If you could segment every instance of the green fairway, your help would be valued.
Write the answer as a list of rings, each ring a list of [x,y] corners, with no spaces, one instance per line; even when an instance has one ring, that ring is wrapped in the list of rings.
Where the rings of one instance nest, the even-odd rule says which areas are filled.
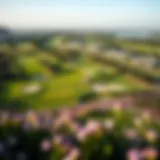
[[[78,101],[79,94],[82,92],[89,90],[89,86],[84,84],[82,80],[83,80],[83,74],[81,71],[77,71],[74,73],[66,74],[59,76],[55,76],[52,78],[42,83],[36,82],[26,82],[28,81],[23,82],[19,81],[20,82],[12,82],[8,85],[9,87],[10,98],[13,99],[19,99],[24,100],[28,104],[33,107],[38,108],[44,107],[44,105],[50,107],[55,107],[67,105],[76,104]],[[42,91],[40,91],[37,93],[33,93],[27,94],[23,91],[25,87],[31,85],[33,85],[31,86],[37,85],[41,86]]]
[[[22,47],[20,43],[17,48],[17,55],[16,62],[18,67],[16,71],[20,70],[21,76],[17,79],[13,81],[8,81],[6,84],[6,88],[5,93],[2,93],[3,97],[1,101],[5,108],[5,104],[13,109],[24,109],[33,108],[37,109],[54,108],[66,106],[72,106],[79,103],[90,100],[94,97],[94,98],[103,98],[112,96],[118,93],[119,95],[122,93],[132,93],[132,92],[145,90],[150,88],[149,84],[129,73],[124,73],[117,68],[116,66],[93,59],[91,55],[84,51],[79,52],[77,57],[73,56],[75,52],[71,50],[69,53],[67,50],[60,51],[52,48],[50,48],[51,50],[35,47],[35,48],[30,44],[24,44],[23,42]],[[7,48],[7,46],[3,46],[3,48]]]

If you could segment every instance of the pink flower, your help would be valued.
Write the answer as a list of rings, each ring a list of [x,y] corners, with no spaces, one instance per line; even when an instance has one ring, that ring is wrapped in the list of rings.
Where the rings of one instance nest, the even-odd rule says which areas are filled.
[[[125,135],[128,139],[132,139],[132,140],[137,138],[138,136],[138,134],[136,130],[134,129],[126,129],[125,131]]]
[[[69,112],[62,112],[59,117],[56,117],[58,118],[54,120],[53,124],[53,128],[56,129],[57,129],[63,126],[63,125],[67,125],[72,122],[71,119]]]
[[[78,140],[83,141],[88,137],[91,135],[96,135],[100,133],[101,133],[101,124],[97,121],[93,120],[89,120],[91,121],[88,121],[86,125],[85,124],[84,128],[79,129],[78,133],[77,134],[77,138]]]
[[[37,113],[33,111],[28,111],[26,115],[26,121],[32,125],[32,126],[37,128],[38,126],[39,128],[39,119]]]
[[[139,150],[135,149],[130,149],[127,153],[127,160],[140,160],[140,154]]]
[[[53,140],[53,144],[59,145],[60,143],[61,145],[64,139],[63,136],[59,135],[55,135],[57,136],[54,136]]]
[[[97,121],[93,120],[89,120],[91,121],[88,121],[85,127],[86,129],[89,133],[96,132],[101,130],[101,124]]]
[[[80,155],[80,152],[77,148],[73,148],[68,155],[65,155],[67,156],[62,159],[64,160],[77,160],[78,159]]]
[[[156,160],[158,156],[158,152],[156,148],[146,148],[141,151],[141,155],[143,159],[154,160]]]
[[[49,151],[51,148],[51,142],[48,140],[46,139],[42,141],[41,144],[41,150],[45,152]]]
[[[81,128],[77,133],[76,135],[78,140],[80,141],[84,141],[87,137],[88,136],[88,132],[85,128]]]
[[[155,142],[158,136],[157,137],[157,132],[154,130],[148,130],[147,132],[146,130],[145,136],[147,140],[151,142]]]
[[[113,107],[113,111],[117,113],[122,111],[122,102],[118,101],[114,103]]]

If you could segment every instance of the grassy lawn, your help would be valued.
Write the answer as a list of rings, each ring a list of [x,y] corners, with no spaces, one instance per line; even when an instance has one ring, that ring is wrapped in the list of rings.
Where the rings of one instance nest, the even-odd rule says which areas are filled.
[[[15,82],[11,82],[8,86],[9,95],[10,99],[20,99],[25,101],[25,103],[32,107],[34,107],[38,109],[40,108],[47,107],[51,108],[52,107],[56,107],[75,104],[78,102],[78,98],[80,93],[88,90],[89,86],[83,84],[82,82],[83,74],[81,71],[77,71],[69,74],[59,75],[60,76],[55,76],[51,79],[47,80],[47,81],[42,83],[34,82],[26,82],[28,81],[22,82],[23,81]],[[38,93],[34,94],[24,94],[23,91],[24,87],[28,86],[29,85],[37,85],[37,84],[41,86],[43,90]]]
[[[25,73],[30,76],[30,80],[20,80],[8,82],[7,87],[8,87],[6,93],[8,99],[15,108],[18,104],[22,109],[23,105],[32,108],[40,109],[49,108],[54,108],[62,106],[71,106],[79,103],[79,98],[81,94],[91,90],[93,83],[86,83],[85,79],[91,77],[99,71],[105,71],[107,77],[115,75],[113,79],[109,80],[105,80],[104,83],[108,85],[110,84],[114,85],[115,84],[124,86],[129,92],[145,89],[149,87],[147,84],[132,76],[124,74],[119,74],[118,70],[113,66],[108,65],[95,62],[84,54],[77,60],[69,62],[63,61],[59,61],[60,65],[62,65],[62,68],[70,68],[70,72],[63,71],[57,74],[56,72],[42,62],[49,64],[57,60],[56,56],[43,52],[38,53],[38,51],[34,54],[21,54],[17,60],[20,65],[23,69]],[[104,96],[110,96],[110,93],[108,93]],[[35,92],[36,87],[40,88]],[[94,81],[94,83],[99,83],[98,81]]]
[[[34,80],[34,79],[22,81],[10,82],[8,84],[8,99],[14,102],[16,101],[16,104],[21,106],[26,105],[28,109],[28,107],[39,109],[50,108],[54,108],[62,106],[70,106],[74,105],[78,103],[80,94],[91,90],[92,84],[88,83],[84,83],[84,80],[88,74],[90,75],[99,70],[105,70],[108,74],[117,72],[116,68],[109,66],[105,66],[92,62],[89,60],[81,60],[80,65],[79,63],[71,64],[71,67],[73,64],[73,71],[68,73],[63,72],[57,75],[53,73],[50,69],[40,63],[40,59],[43,57],[41,54],[41,58],[38,56],[20,57],[19,62],[23,66],[26,72],[33,76],[38,74],[48,77],[45,81]],[[147,84],[139,81],[135,78],[128,75],[120,75],[108,82],[104,82],[107,84],[116,84],[124,86],[127,90],[127,91],[131,92],[137,90],[146,88]],[[35,93],[24,93],[25,88],[32,86],[38,86],[40,87],[40,91]],[[103,95],[98,96],[110,96],[110,93]],[[66,63],[63,63],[63,66],[70,65]],[[48,56],[44,56],[46,59],[50,59]],[[17,106],[13,103],[15,107]],[[52,56],[51,59],[52,61]]]
[[[25,57],[20,57],[19,59],[19,63],[22,67],[23,65],[23,67],[25,71],[26,72],[30,75],[39,74],[48,74],[48,70],[43,66],[42,66],[37,58],[38,57],[27,56],[23,56]]]
[[[45,91],[40,95],[38,104],[41,106],[42,103],[49,105],[51,105],[51,107],[55,107],[57,106],[74,104],[78,102],[78,98],[80,93],[86,90],[88,90],[89,87],[88,86],[83,84],[82,81],[83,75],[81,71],[77,71],[76,73],[72,73],[59,76],[55,77],[47,82],[45,85]]]
[[[128,90],[132,91],[136,91],[140,90],[149,89],[150,87],[151,86],[147,83],[133,76],[129,75],[123,75],[121,76],[120,76],[114,79],[113,82],[114,83],[122,84],[123,85],[127,87],[128,89]]]

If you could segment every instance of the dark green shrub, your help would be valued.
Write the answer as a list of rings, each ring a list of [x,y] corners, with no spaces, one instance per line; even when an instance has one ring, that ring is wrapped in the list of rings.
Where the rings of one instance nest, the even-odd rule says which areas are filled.
[[[99,70],[101,71],[98,71],[95,75],[92,80],[95,82],[99,82],[110,81],[114,79],[118,76],[118,74],[114,72],[108,72],[104,70]]]
[[[96,93],[92,91],[88,91],[88,92],[81,93],[80,97],[79,95],[79,100],[80,102],[84,102],[95,99],[97,96],[97,94]]]

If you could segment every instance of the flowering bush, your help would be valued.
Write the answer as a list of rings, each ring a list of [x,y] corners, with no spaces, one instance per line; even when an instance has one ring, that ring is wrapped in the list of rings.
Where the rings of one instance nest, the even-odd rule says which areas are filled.
[[[41,112],[29,111],[26,113],[11,113],[4,111],[0,111],[0,159],[9,160],[37,160],[104,160],[108,159],[113,160],[121,160],[125,159],[130,160],[156,160],[160,159],[159,150],[160,152],[160,139],[159,135],[160,129],[160,123],[158,119],[154,119],[153,114],[145,110],[139,111],[131,107],[126,106],[119,102],[115,102],[112,107],[92,107],[68,109],[62,109],[59,111],[46,111]]]

